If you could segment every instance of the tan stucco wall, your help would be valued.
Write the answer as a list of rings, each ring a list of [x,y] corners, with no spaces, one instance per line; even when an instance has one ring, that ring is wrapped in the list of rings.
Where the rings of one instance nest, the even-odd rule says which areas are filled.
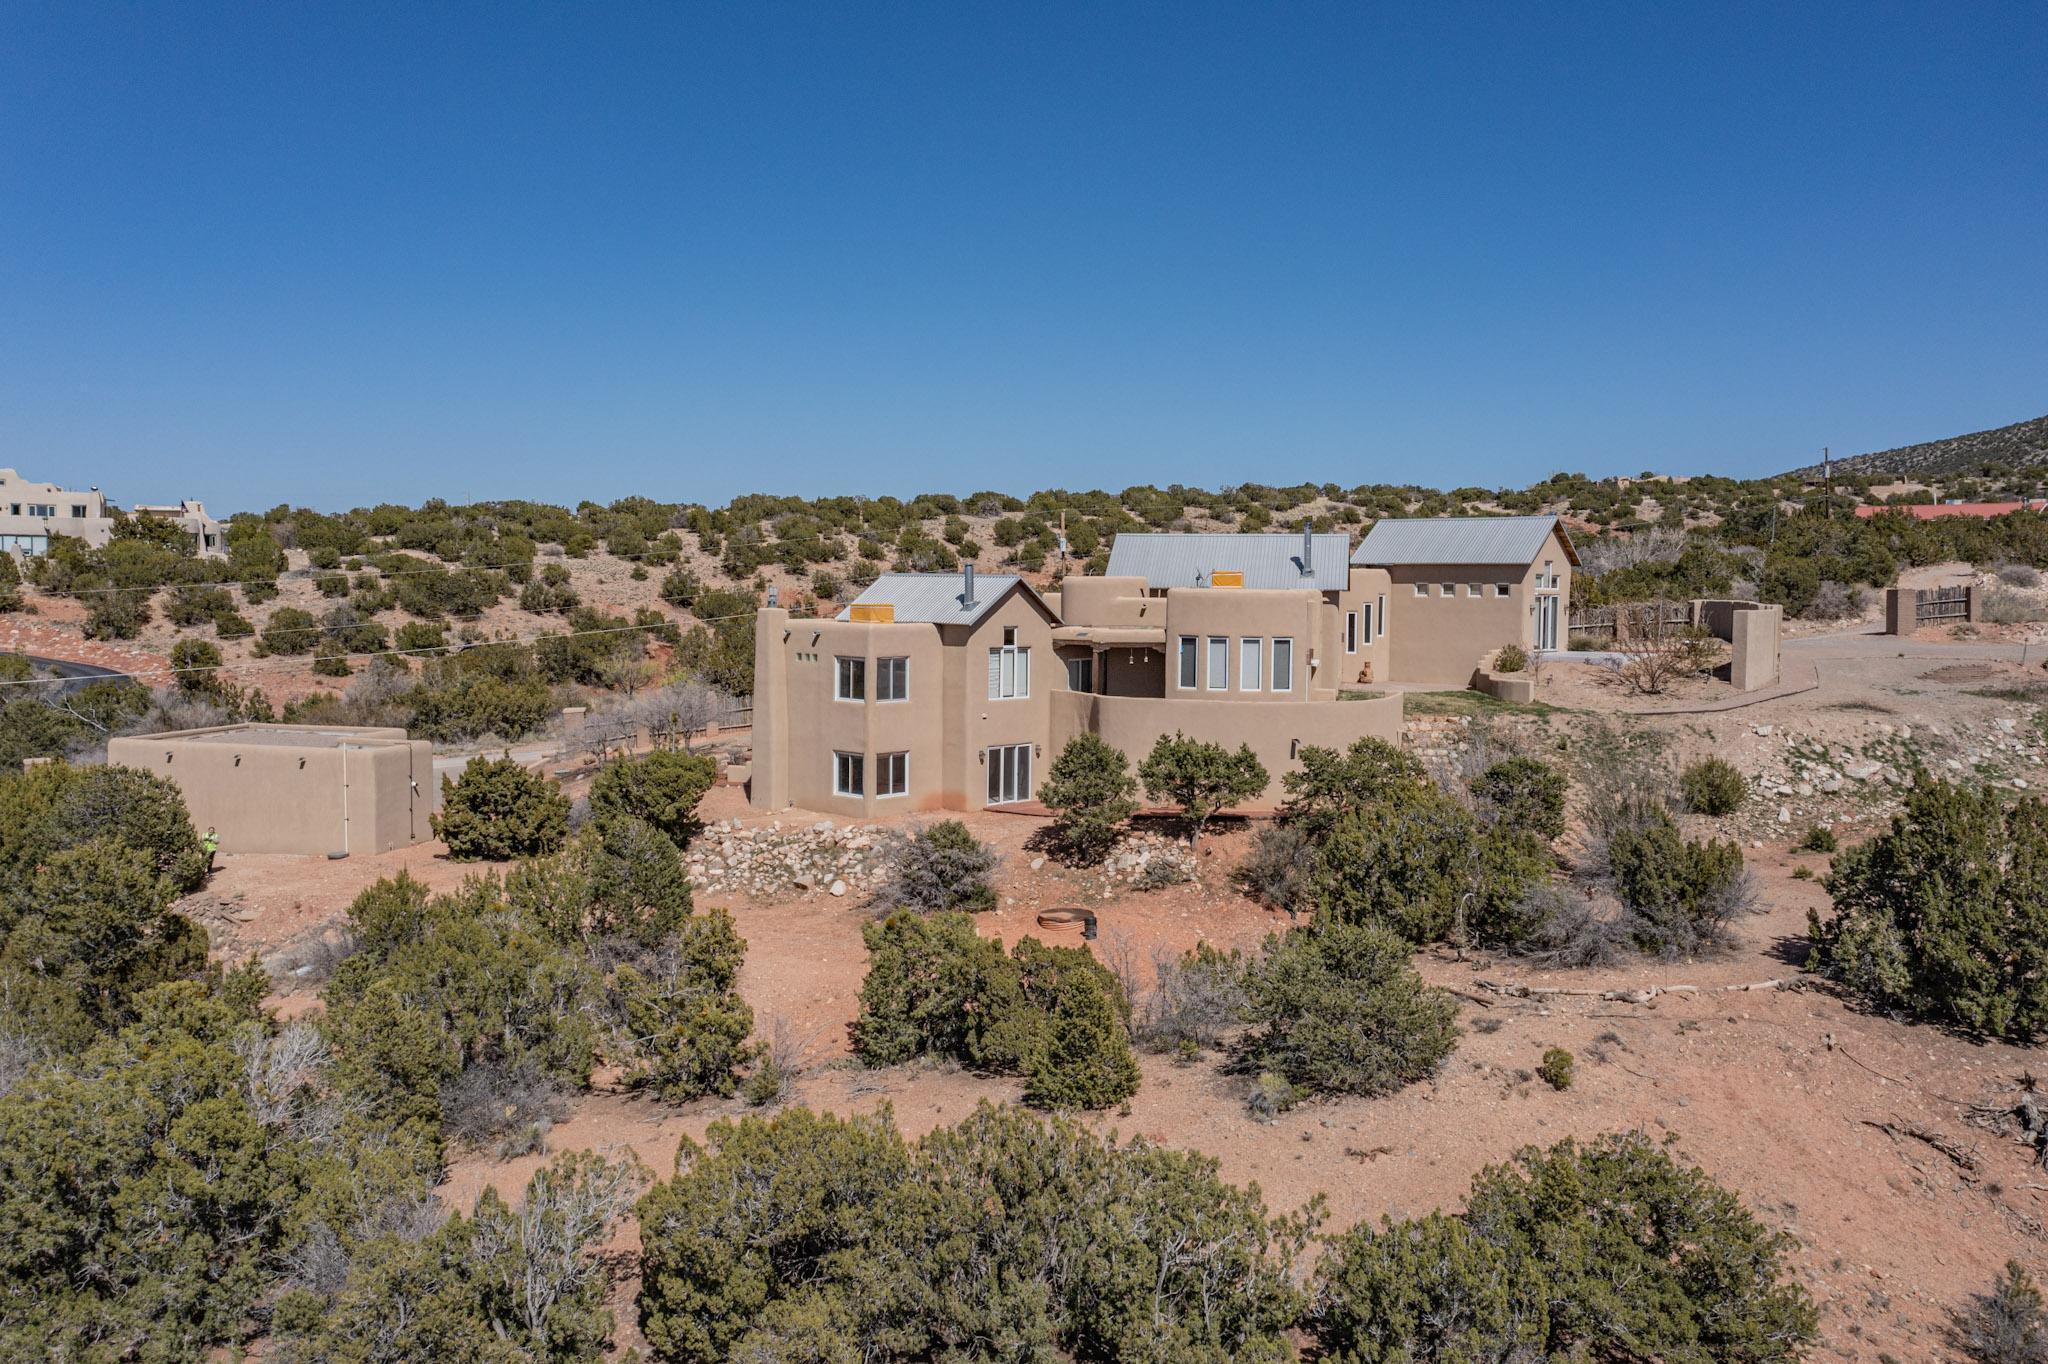
[[[1158,626],[1162,617],[1159,599],[1147,597],[1147,580],[1137,577],[1106,577],[1070,577],[1064,581],[1055,609],[1063,624],[1078,626],[1138,628]]]
[[[1528,566],[1474,565],[1417,565],[1388,567],[1388,681],[1466,686],[1485,654],[1510,643],[1533,649],[1535,637],[1534,598],[1539,594],[1546,563],[1557,580],[1559,648],[1565,645],[1565,619],[1570,598],[1571,564],[1555,531],[1545,541],[1545,549]],[[1455,584],[1457,596],[1445,599],[1441,585]],[[1484,586],[1485,595],[1474,599],[1468,592],[1473,585]],[[1496,597],[1494,587],[1509,584],[1509,597]],[[1416,596],[1417,583],[1428,585],[1427,597]]]
[[[1390,579],[1386,569],[1352,566],[1347,586],[1329,614],[1329,664],[1320,675],[1333,690],[1357,689],[1387,680],[1392,642],[1387,626],[1386,613],[1391,607]],[[1352,611],[1361,612],[1358,647],[1354,653],[1344,650],[1345,618]],[[1367,638],[1365,611],[1370,608],[1371,635]]]
[[[1165,698],[1184,701],[1274,704],[1309,700],[1314,689],[1327,688],[1312,665],[1328,658],[1322,642],[1327,632],[1327,608],[1323,594],[1312,589],[1249,590],[1245,589],[1175,588],[1166,594]],[[1272,689],[1272,641],[1279,637],[1293,640],[1293,668],[1290,688],[1277,694]],[[1208,639],[1221,637],[1229,642],[1227,687],[1219,691],[1208,686]],[[1260,685],[1251,691],[1241,687],[1243,643],[1248,637],[1261,640]],[[1182,637],[1197,639],[1197,687],[1186,690],[1179,685],[1179,650]]]
[[[756,808],[781,809],[791,805],[864,820],[920,810],[979,808],[987,799],[982,750],[993,744],[1030,743],[1042,754],[1052,694],[1065,686],[1065,669],[1052,644],[1052,618],[1026,593],[1014,591],[971,628],[917,623],[876,624],[793,618],[778,608],[757,615],[754,759],[749,799]],[[1030,695],[995,700],[987,697],[987,650],[1000,646],[1005,628],[1017,628],[1019,645],[1030,649]],[[876,701],[877,659],[893,656],[908,658],[909,698],[901,702]],[[842,655],[866,659],[867,699],[857,702],[836,700],[837,658]],[[877,796],[877,754],[908,753],[908,792],[902,796]],[[835,752],[861,753],[865,760],[865,794],[845,797],[834,792]]]
[[[406,739],[403,730],[271,726],[231,727],[110,740],[107,761],[151,772],[174,782],[182,792],[196,829],[217,829],[224,851],[323,855],[331,852],[378,853],[423,842],[433,837],[428,818],[439,802],[429,741]],[[293,730],[345,737],[344,745],[310,740],[303,745],[288,742]],[[236,732],[252,730],[249,743],[235,743]]]
[[[1248,742],[1270,775],[1269,787],[1257,804],[1272,807],[1283,797],[1282,777],[1299,767],[1297,752],[1303,745],[1342,748],[1365,736],[1400,742],[1403,711],[1399,694],[1358,701],[1278,701],[1265,705],[1222,705],[1199,699],[1149,699],[1091,696],[1062,691],[1053,705],[1050,752],[1057,753],[1069,739],[1082,732],[1093,732],[1125,753],[1136,768],[1162,734],[1179,733],[1234,749]]]

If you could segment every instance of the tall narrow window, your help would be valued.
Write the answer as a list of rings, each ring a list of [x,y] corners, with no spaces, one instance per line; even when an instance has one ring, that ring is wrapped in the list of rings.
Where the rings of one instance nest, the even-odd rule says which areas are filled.
[[[1087,693],[1093,690],[1092,678],[1094,661],[1092,657],[1074,658],[1066,660],[1068,687],[1071,692]]]
[[[1276,692],[1291,692],[1293,688],[1293,642],[1291,638],[1275,638],[1272,642],[1272,689]]]
[[[835,693],[836,699],[857,701],[865,699],[865,660],[857,657],[837,656],[836,689]]]
[[[877,676],[876,699],[882,703],[908,700],[908,657],[885,657],[877,660]]]
[[[1365,642],[1370,643],[1372,639],[1373,621],[1373,607],[1369,604],[1361,606],[1362,626],[1362,632]]]
[[[1345,653],[1354,653],[1358,651],[1360,635],[1360,613],[1356,611],[1346,612],[1345,631]]]
[[[1228,664],[1229,642],[1227,638],[1212,637],[1207,640],[1208,654],[1206,684],[1208,690],[1223,691],[1229,688]]]
[[[834,792],[846,796],[861,796],[864,792],[864,756],[858,753],[835,752]]]
[[[1029,697],[1029,648],[1012,644],[989,649],[988,699],[1009,699]]]
[[[1178,686],[1183,689],[1195,689],[1198,684],[1198,639],[1194,636],[1180,636],[1178,647]]]
[[[1387,603],[1385,594],[1380,594],[1378,598],[1378,611],[1377,615],[1379,635],[1383,637],[1388,627]]]
[[[907,753],[903,752],[877,754],[877,779],[875,795],[879,797],[901,796],[907,793]]]
[[[1263,640],[1256,637],[1247,637],[1240,640],[1240,658],[1239,689],[1250,693],[1262,690],[1263,664]]]

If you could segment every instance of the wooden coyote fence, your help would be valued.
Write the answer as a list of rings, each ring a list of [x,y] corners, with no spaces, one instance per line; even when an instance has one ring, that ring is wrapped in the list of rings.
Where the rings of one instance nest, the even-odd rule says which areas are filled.
[[[1910,633],[1916,629],[1930,625],[1970,623],[1976,621],[1979,606],[1977,590],[1971,585],[1926,589],[1886,589],[1886,633],[1895,635]]]
[[[1589,638],[1619,643],[1631,640],[1658,638],[1670,630],[1686,628],[1696,623],[1694,602],[1689,601],[1658,601],[1575,608],[1568,615],[1567,638]]]

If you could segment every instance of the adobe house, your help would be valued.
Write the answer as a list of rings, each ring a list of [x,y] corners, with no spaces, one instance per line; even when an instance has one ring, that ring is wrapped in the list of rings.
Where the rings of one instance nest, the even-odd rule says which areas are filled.
[[[1060,592],[1041,595],[1016,575],[885,574],[833,619],[798,619],[776,606],[757,613],[752,804],[762,810],[802,807],[860,819],[923,810],[997,807],[1031,802],[1051,760],[1074,735],[1094,732],[1138,763],[1160,735],[1177,732],[1232,748],[1249,743],[1273,778],[1260,804],[1277,803],[1302,746],[1345,747],[1360,737],[1400,738],[1401,698],[1360,690],[1376,681],[1467,686],[1487,654],[1504,645],[1556,647],[1575,553],[1554,517],[1381,521],[1354,554],[1346,534],[1119,534],[1105,577],[1067,577]]]
[[[439,802],[430,741],[409,739],[403,729],[248,723],[111,739],[107,762],[152,772],[178,785],[197,830],[216,829],[226,853],[261,852],[312,855],[384,852],[432,839],[429,817]]]
[[[102,548],[111,540],[119,511],[98,488],[74,492],[56,484],[25,480],[16,470],[0,468],[0,551],[39,556],[47,551],[52,536],[79,538],[92,548]],[[225,557],[227,552],[221,525],[206,512],[202,503],[187,499],[175,505],[136,506],[133,514],[159,517],[175,524],[192,537],[194,553],[201,557]]]

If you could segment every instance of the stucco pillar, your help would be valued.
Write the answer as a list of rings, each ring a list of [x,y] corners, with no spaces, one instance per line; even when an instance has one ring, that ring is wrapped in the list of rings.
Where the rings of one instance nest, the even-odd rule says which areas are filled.
[[[752,765],[749,794],[750,804],[756,809],[779,810],[790,804],[787,652],[784,641],[790,616],[786,608],[770,607],[757,611],[752,726]]]

